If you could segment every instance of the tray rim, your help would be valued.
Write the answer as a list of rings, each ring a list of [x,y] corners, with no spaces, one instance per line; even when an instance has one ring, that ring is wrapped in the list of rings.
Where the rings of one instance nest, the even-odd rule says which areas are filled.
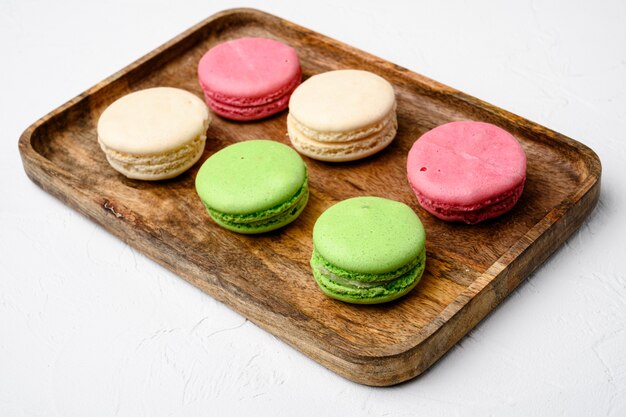
[[[78,107],[82,102],[109,85],[116,82],[164,54],[175,50],[190,36],[223,18],[239,14],[248,15],[251,21],[262,18],[275,20],[297,31],[310,33],[336,48],[346,50],[387,70],[399,72],[416,82],[462,102],[471,107],[477,107],[498,119],[507,119],[524,130],[530,129],[534,135],[557,141],[559,146],[566,146],[575,150],[588,173],[577,189],[558,205],[554,207],[538,222],[534,225],[512,246],[429,323],[414,335],[384,351],[370,351],[362,355],[338,346],[329,347],[325,353],[354,364],[367,360],[376,359],[382,364],[394,359],[412,357],[450,322],[480,297],[488,299],[489,308],[479,314],[461,335],[463,337],[467,333],[502,301],[508,294],[559,247],[571,233],[577,230],[582,222],[591,212],[597,203],[600,191],[601,163],[596,153],[585,145],[536,123],[454,89],[424,76],[324,35],[260,10],[249,8],[234,8],[224,10],[210,16],[161,45],[50,112],[33,123],[21,134],[18,145],[25,170],[30,179],[74,209],[100,224],[108,231],[121,238],[113,229],[93,215],[82,211],[67,192],[82,193],[75,176],[52,162],[34,148],[31,140],[36,131],[54,119]],[[516,271],[513,264],[524,256],[534,259],[539,255],[530,253],[543,240],[547,239],[549,233],[558,234],[559,238],[550,250],[539,256],[539,262],[528,271]],[[502,275],[517,272],[523,276],[511,287],[499,295],[494,283]],[[563,225],[560,221],[567,212],[584,203],[586,209],[574,225]],[[227,302],[211,292],[210,296],[218,299],[245,316],[246,309],[236,308],[237,303]],[[417,375],[427,368],[455,344],[456,339],[423,369],[405,380]],[[36,179],[35,171],[40,171],[50,181],[46,184]],[[142,250],[145,255],[163,265],[163,261]],[[279,336],[284,341],[299,350],[301,346]],[[273,334],[277,334],[262,323],[256,323]],[[345,374],[323,363],[326,366],[345,376]],[[177,270],[172,272],[183,277]]]

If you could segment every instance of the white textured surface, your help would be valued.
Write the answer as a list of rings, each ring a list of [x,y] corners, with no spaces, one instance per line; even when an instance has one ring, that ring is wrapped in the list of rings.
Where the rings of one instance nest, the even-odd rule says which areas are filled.
[[[0,82],[0,179],[3,192],[0,213],[0,416],[225,416],[229,415],[454,416],[626,416],[626,235],[624,179],[626,175],[626,2],[616,1],[422,2],[338,1],[284,2],[239,2],[263,9],[343,41],[521,115],[585,143],[598,153],[604,166],[600,204],[581,229],[494,312],[422,377],[388,390],[360,386],[340,378],[142,256],[32,184],[24,174],[17,150],[17,137],[31,122],[210,14],[233,5],[225,1],[187,1],[184,8],[162,0],[134,2],[35,1],[3,0],[0,6],[0,49],[3,55]]]

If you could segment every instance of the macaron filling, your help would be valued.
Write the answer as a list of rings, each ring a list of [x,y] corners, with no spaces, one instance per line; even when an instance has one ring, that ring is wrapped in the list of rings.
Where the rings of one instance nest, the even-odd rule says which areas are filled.
[[[203,202],[210,216],[218,223],[224,227],[243,233],[247,230],[252,231],[256,233],[258,229],[268,229],[275,225],[282,225],[298,217],[298,216],[307,204],[309,195],[308,181],[305,178],[305,182],[292,198],[279,205],[263,211],[245,214],[239,214],[223,213],[212,208]]]
[[[391,301],[404,295],[417,285],[423,273],[425,266],[425,249],[411,262],[398,270],[385,274],[354,274],[336,267],[323,258],[315,249],[311,261],[314,277],[321,290],[328,296],[344,301],[360,304],[370,304]]]
[[[236,106],[214,100],[205,95],[207,103],[212,109],[216,113],[222,116],[236,120],[252,120],[258,118],[264,118],[287,108],[291,91],[288,92],[288,93],[271,102],[257,105],[243,106]]]
[[[509,211],[518,201],[524,189],[525,178],[518,186],[509,192],[491,199],[486,200],[480,203],[464,206],[455,206],[448,204],[438,202],[428,198],[412,186],[412,188],[420,204],[425,210],[434,215],[448,221],[463,221],[469,224],[476,224],[488,218],[496,217]]]
[[[320,142],[350,142],[370,137],[383,131],[388,130],[390,126],[397,128],[396,105],[394,102],[393,108],[382,120],[368,126],[362,127],[348,132],[326,131],[318,131],[311,129],[301,122],[291,113],[288,116],[288,123],[292,123],[292,128],[296,130],[308,138]]]
[[[372,155],[380,151],[389,145],[396,135],[397,127],[397,123],[394,113],[392,123],[385,123],[382,131],[375,131],[369,136],[353,140],[332,142],[328,141],[319,141],[306,136],[288,121],[288,132],[293,145],[300,153],[319,160],[340,162],[354,160],[353,155],[358,154],[362,158]]]
[[[423,261],[424,253],[422,252],[415,258],[403,266],[391,272],[375,274],[351,271],[348,271],[337,266],[328,261],[320,254],[318,250],[314,248],[311,260],[311,266],[322,274],[328,276],[329,279],[339,283],[345,282],[356,287],[360,286],[364,288],[370,286],[374,286],[392,281],[404,275]]]
[[[108,161],[112,166],[118,170],[122,170],[132,176],[133,174],[150,175],[156,175],[168,172],[174,172],[183,167],[187,167],[192,165],[199,159],[203,152],[206,138],[206,133],[202,133],[186,145],[167,153],[152,155],[139,155],[116,151],[99,140],[99,145],[103,150]]]

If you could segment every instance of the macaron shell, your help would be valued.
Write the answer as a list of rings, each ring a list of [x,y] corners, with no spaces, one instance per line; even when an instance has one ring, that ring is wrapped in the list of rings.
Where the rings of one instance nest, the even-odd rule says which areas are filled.
[[[251,140],[231,145],[217,152],[204,162],[196,177],[196,189],[203,202],[214,210],[232,214],[250,214],[270,209],[293,197],[306,180],[306,167],[300,156],[291,148],[279,142],[264,140]]]
[[[512,135],[496,126],[482,122],[464,121],[442,125],[426,133],[416,141],[409,153],[407,161],[407,174],[411,186],[428,200],[457,207],[470,207],[480,206],[520,186],[525,181],[526,161],[525,153],[519,143]]]
[[[120,98],[106,108],[99,118],[97,129],[98,140],[108,148],[123,153],[138,155],[156,155],[175,151],[205,133],[210,121],[210,117],[207,107],[203,101],[194,95],[184,90],[168,87],[156,87],[131,93]]]
[[[348,132],[361,129],[378,123],[389,115],[395,107],[395,93],[390,83],[383,78],[368,71],[354,70],[335,70],[312,76],[301,84],[292,94],[289,105],[290,113],[301,123],[313,130],[324,132]]]
[[[313,242],[315,248],[323,258],[339,268],[358,273],[377,274],[387,273],[399,269],[416,258],[425,247],[425,232],[420,220],[410,207],[400,202],[376,197],[358,197],[342,201],[327,209],[317,220],[313,232]]]
[[[295,49],[275,40],[263,38],[241,38],[219,44],[208,51],[199,61],[198,72],[199,80],[203,89],[218,95],[213,99],[232,104],[236,102],[246,106],[252,103],[237,101],[241,99],[246,100],[253,98],[264,99],[269,96],[279,93],[295,79],[300,79],[301,73],[299,60]]]

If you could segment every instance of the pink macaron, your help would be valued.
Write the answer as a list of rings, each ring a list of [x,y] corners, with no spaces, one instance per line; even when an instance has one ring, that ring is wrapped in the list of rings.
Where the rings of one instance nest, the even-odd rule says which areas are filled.
[[[287,108],[291,94],[301,81],[301,69],[299,60],[295,49],[278,41],[264,38],[241,38],[222,43],[210,49],[201,59],[198,66],[198,77],[208,105],[214,112],[225,118],[244,121],[261,119],[270,116]]]
[[[473,224],[504,214],[516,204],[522,193],[526,177],[526,155],[519,142],[508,132],[492,124],[473,121],[459,121],[441,125],[423,134],[413,145],[408,155],[407,166],[407,176],[421,206],[432,215],[447,221],[457,221]]]

